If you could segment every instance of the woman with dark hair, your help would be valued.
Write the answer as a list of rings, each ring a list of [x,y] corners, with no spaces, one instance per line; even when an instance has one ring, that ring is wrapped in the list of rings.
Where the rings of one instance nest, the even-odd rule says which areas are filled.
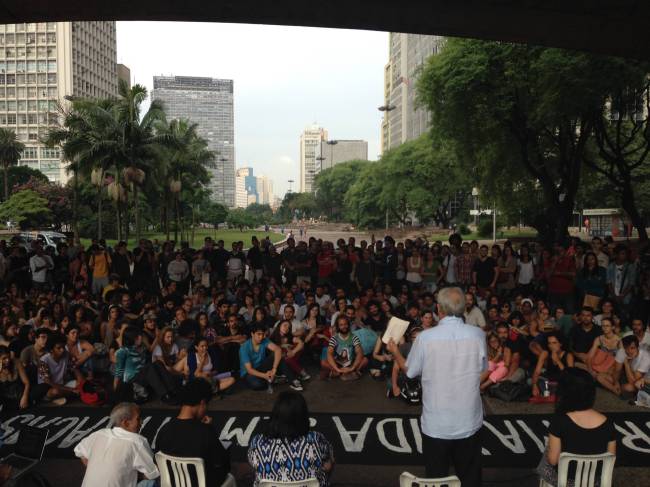
[[[206,339],[202,337],[195,338],[193,349],[189,350],[186,356],[179,360],[174,366],[174,370],[184,375],[187,380],[198,378],[206,380],[211,384],[215,392],[227,389],[235,383],[235,379],[230,374],[218,374],[208,350],[208,343]]]
[[[584,257],[584,265],[581,270],[577,273],[576,280],[576,287],[579,293],[579,298],[581,302],[596,309],[600,301],[605,295],[607,283],[606,269],[599,266],[597,257],[594,252],[587,252]]]
[[[8,347],[0,346],[0,405],[3,405],[2,410],[3,416],[9,413],[14,412],[18,409],[26,409],[29,405],[30,382],[24,368],[20,360],[16,358],[12,358]]]
[[[319,432],[309,430],[309,413],[306,402],[300,393],[286,391],[279,394],[264,432],[253,437],[248,450],[248,461],[255,471],[254,486],[258,486],[261,480],[280,481],[302,481],[316,477],[321,487],[329,486],[329,476],[334,465],[333,449],[328,440]]]
[[[546,334],[547,346],[547,350],[542,350],[539,356],[532,378],[532,391],[534,398],[543,395],[550,398],[551,392],[547,384],[557,382],[564,371],[574,367],[574,357],[572,353],[564,350],[563,336],[558,332],[551,332]]]
[[[127,326],[123,331],[121,339],[122,344],[115,354],[115,365],[113,387],[119,399],[127,400],[145,401],[148,397],[145,388],[150,386],[164,403],[176,404],[175,396],[180,384],[178,378],[167,371],[163,364],[159,362],[147,363],[145,353],[142,344],[142,332],[137,327]]]
[[[282,356],[286,364],[293,370],[295,374],[299,375],[301,380],[308,380],[310,377],[300,363],[300,358],[304,348],[304,342],[298,337],[293,337],[291,322],[287,320],[281,320],[271,333],[270,340],[282,349]]]
[[[596,393],[596,388],[592,377],[587,371],[577,368],[569,368],[561,374],[557,390],[558,400],[556,407],[556,413],[550,424],[547,448],[537,468],[540,478],[552,485],[557,485],[557,465],[559,461],[560,454],[564,452],[579,455],[593,455],[607,453],[616,454],[616,434],[613,422],[601,413],[593,409]],[[569,469],[569,479],[573,478],[575,470]]]

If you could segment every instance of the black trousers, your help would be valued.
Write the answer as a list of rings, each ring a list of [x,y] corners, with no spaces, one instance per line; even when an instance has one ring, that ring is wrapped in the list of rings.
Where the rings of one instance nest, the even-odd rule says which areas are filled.
[[[481,465],[481,450],[480,431],[467,438],[455,440],[449,440],[433,438],[423,434],[423,451],[425,459],[426,476],[431,479],[449,476],[450,465],[454,466],[456,476],[459,478],[463,487],[481,487],[482,476]]]

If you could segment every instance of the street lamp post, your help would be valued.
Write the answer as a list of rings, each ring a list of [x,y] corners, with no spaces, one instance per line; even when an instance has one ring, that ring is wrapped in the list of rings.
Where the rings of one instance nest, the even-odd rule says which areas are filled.
[[[330,167],[332,167],[334,166],[333,157],[333,149],[334,145],[338,144],[338,141],[336,140],[329,140],[325,142],[327,143],[326,144],[330,146]]]
[[[391,111],[396,109],[397,107],[388,103],[388,104],[377,107],[379,111],[387,113]],[[386,230],[388,230],[389,222],[388,208],[386,209],[385,220]]]
[[[289,179],[287,182],[289,183],[289,188],[288,193],[292,193],[292,185],[294,182],[294,180],[293,179]]]

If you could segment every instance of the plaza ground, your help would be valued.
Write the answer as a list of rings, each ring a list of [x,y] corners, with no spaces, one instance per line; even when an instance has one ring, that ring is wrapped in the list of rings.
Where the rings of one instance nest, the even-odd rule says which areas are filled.
[[[251,236],[256,236],[260,239],[264,238],[268,235],[273,243],[286,239],[286,235],[274,232],[265,232],[262,230],[248,230],[240,231],[236,229],[221,229],[217,230],[211,229],[199,228],[195,230],[193,242],[190,242],[190,246],[194,248],[203,247],[204,237],[210,237],[216,241],[220,240],[224,240],[225,248],[229,250],[234,241],[244,241],[244,248],[250,247]],[[166,233],[143,233],[141,237],[154,241],[156,238],[161,244],[167,240]],[[128,241],[127,249],[132,249],[138,244],[132,235]],[[87,249],[91,243],[91,238],[80,238],[81,242]],[[106,239],[108,246],[115,246],[118,240],[112,239]],[[170,235],[170,240],[174,239],[173,231]]]
[[[383,396],[383,384],[374,381],[366,375],[356,382],[324,381],[314,377],[306,385],[304,394],[311,412],[338,414],[347,413],[380,414],[420,414],[420,408],[407,405],[399,399],[388,399]],[[330,484],[334,487],[397,487],[400,472],[407,470],[416,475],[424,475],[424,468],[416,467],[337,464]],[[287,386],[278,386],[272,396],[264,392],[253,392],[238,384],[233,394],[221,399],[216,398],[211,401],[209,414],[217,417],[220,413],[241,411],[270,412],[274,397]],[[80,462],[75,460],[47,459],[37,469],[45,474],[53,486],[77,486],[81,484],[84,469]],[[484,468],[484,486],[523,487],[538,486],[538,480],[532,468]],[[553,405],[533,405],[526,403],[507,403],[491,398],[484,398],[485,413],[489,415],[510,414],[535,414],[552,413]],[[650,468],[638,468],[625,467],[615,469],[614,486],[647,487],[650,476]],[[600,389],[597,396],[597,409],[607,412],[635,412],[644,411]],[[233,468],[239,487],[251,487],[253,479],[253,473],[246,463],[234,463]],[[147,409],[160,409],[177,410],[158,401],[153,401],[143,406],[145,416]],[[316,377],[318,371],[310,369],[310,373]]]

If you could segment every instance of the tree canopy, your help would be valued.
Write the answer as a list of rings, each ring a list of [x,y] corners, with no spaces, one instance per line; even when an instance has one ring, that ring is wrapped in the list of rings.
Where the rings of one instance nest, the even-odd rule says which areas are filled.
[[[49,225],[51,222],[52,213],[48,206],[48,201],[33,190],[29,189],[24,189],[13,193],[7,201],[3,202],[0,206],[0,221],[4,223],[11,222],[19,225],[21,229],[40,228]]]

